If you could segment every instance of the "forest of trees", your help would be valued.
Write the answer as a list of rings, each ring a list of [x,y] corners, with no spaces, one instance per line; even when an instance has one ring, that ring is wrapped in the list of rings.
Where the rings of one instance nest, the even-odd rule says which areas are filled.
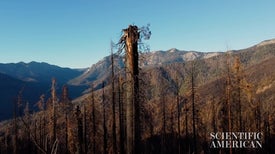
[[[160,66],[153,71],[143,70],[139,67],[139,61],[142,59],[139,54],[139,44],[141,39],[148,38],[151,33],[148,29],[132,25],[123,30],[124,34],[118,44],[118,53],[112,53],[110,67],[112,74],[108,81],[102,81],[100,89],[95,89],[93,83],[83,101],[72,103],[67,86],[62,86],[62,92],[59,96],[56,91],[58,81],[52,78],[51,95],[47,98],[42,94],[36,105],[40,110],[31,114],[27,101],[23,101],[21,92],[19,92],[16,103],[14,101],[13,119],[4,123],[0,131],[0,154],[13,153],[39,153],[43,154],[68,153],[90,154],[107,153],[135,154],[142,153],[212,153],[271,153],[275,142],[274,121],[274,108],[270,105],[275,102],[265,103],[257,96],[252,84],[246,79],[245,70],[239,57],[228,55],[223,68],[218,68],[220,73],[210,86],[203,88],[198,88],[203,84],[204,72],[200,68],[204,60],[198,60],[178,65],[178,70],[169,69],[170,65]],[[264,137],[262,141],[263,148],[234,149],[230,148],[210,148],[210,132],[262,132]],[[115,54],[125,54],[125,68],[119,70],[115,66]],[[213,95],[206,97],[201,93],[208,93]],[[172,77],[167,76],[172,73]],[[213,92],[214,88],[218,92]]]

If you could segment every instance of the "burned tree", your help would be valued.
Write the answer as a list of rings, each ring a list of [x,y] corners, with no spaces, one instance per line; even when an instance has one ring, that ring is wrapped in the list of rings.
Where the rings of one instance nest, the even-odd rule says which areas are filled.
[[[242,110],[241,93],[241,75],[240,68],[241,70],[240,66],[241,67],[240,59],[238,56],[235,60],[234,65],[235,81],[236,91],[235,97],[237,104],[237,108],[238,122],[239,120],[238,125],[239,131],[241,132],[243,131],[242,116]]]
[[[195,69],[194,63],[193,61],[191,68],[191,92],[192,108],[192,122],[193,138],[193,152],[196,153],[197,153],[197,146],[196,148],[197,143],[197,139],[196,124],[196,114],[195,99],[195,77],[194,77],[195,75],[194,70],[195,72],[194,68]]]
[[[123,78],[119,77],[118,82],[118,96],[119,112],[119,133],[120,149],[120,153],[123,154],[125,153],[125,131],[126,133],[125,128],[125,115],[123,101],[123,92],[122,94],[123,88],[122,79]]]
[[[229,61],[227,58],[227,69],[226,84],[226,102],[225,102],[227,106],[227,118],[228,132],[231,132],[232,131],[232,127],[231,122],[232,124],[231,117],[231,98],[230,100],[231,96],[231,79],[229,65]],[[232,154],[232,149],[230,146],[229,153]]]
[[[125,50],[126,55],[125,60],[126,58],[126,78],[127,82],[126,89],[126,95],[125,93],[126,99],[126,149],[127,153],[139,153],[141,136],[140,129],[140,115],[139,92],[139,57],[138,44],[141,38],[149,39],[151,33],[148,28],[143,28],[139,29],[136,25],[129,25],[129,27],[123,30],[124,33],[120,40],[120,43],[122,46],[121,50]]]
[[[103,148],[104,154],[107,154],[107,142],[108,144],[107,134],[108,132],[106,124],[106,111],[105,96],[105,88],[104,90],[105,86],[105,84],[103,81],[102,86],[102,100],[103,116],[103,145],[104,143]]]
[[[93,145],[92,143],[93,154],[97,153],[96,152],[96,138],[95,140],[96,134],[96,125],[95,118],[96,120],[95,113],[95,104],[94,91],[94,87],[92,84],[91,89],[91,93],[92,109],[92,141]]]
[[[52,81],[51,94],[52,98],[51,96],[52,102],[52,117],[51,115],[52,121],[52,131],[51,129],[52,133],[51,131],[52,135],[52,141],[55,142],[56,138],[56,126],[57,128],[56,123],[57,120],[56,113],[57,97],[56,96],[56,81],[53,77]]]
[[[82,148],[83,142],[83,129],[82,116],[81,111],[79,106],[77,106],[75,110],[75,114],[77,121],[77,137],[78,141],[77,144],[78,144],[77,148],[77,152],[79,153],[83,153],[83,146]]]
[[[138,66],[138,42],[139,36],[138,27],[136,26],[129,26],[128,28],[123,30],[124,32],[125,45],[126,53],[126,66],[127,74],[126,76],[128,84],[126,88],[126,142],[127,146],[126,144],[127,153],[134,153],[134,149],[135,149],[134,145],[139,144],[140,134],[138,124],[139,126],[139,101],[138,103],[139,95],[139,88],[138,77],[139,73]]]
[[[112,116],[113,124],[112,128],[113,142],[113,153],[117,153],[117,146],[116,131],[116,115],[115,111],[116,107],[115,98],[115,88],[114,79],[115,81],[114,76],[114,59],[113,50],[111,50],[111,69],[112,71],[111,76],[112,80],[111,78],[112,82],[111,80],[112,86]]]

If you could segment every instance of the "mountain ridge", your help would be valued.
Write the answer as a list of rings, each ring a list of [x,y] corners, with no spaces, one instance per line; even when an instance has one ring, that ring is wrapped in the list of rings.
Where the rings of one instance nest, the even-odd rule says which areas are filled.
[[[70,78],[78,76],[81,72],[81,71],[68,68],[63,68],[56,65],[49,64],[44,62],[37,62],[33,61],[29,63],[20,62],[18,63],[11,63],[1,64],[0,62],[0,72],[19,79],[23,81],[32,82],[50,82],[52,78],[53,77],[54,77],[61,81],[66,83]]]
[[[177,62],[182,62],[191,61],[195,59],[200,59],[209,58],[223,54],[220,52],[207,52],[189,51],[181,50],[174,48],[167,50],[166,51],[162,50],[155,51],[142,53],[140,56],[141,61],[140,62],[140,66],[141,68],[146,67],[155,67],[159,65],[167,64]],[[110,73],[111,59],[111,55],[104,57],[103,59],[98,62],[94,64],[89,68],[81,75],[80,76],[69,81],[69,84],[74,85],[89,85],[94,81],[101,78],[105,78],[107,81],[106,73],[107,71],[108,77],[111,72]],[[120,69],[124,67],[124,63],[123,62],[124,60],[122,56],[115,55],[115,62],[114,62],[117,69]],[[104,70],[106,71],[101,71]]]
[[[30,108],[31,110],[35,110],[35,104],[38,100],[41,95],[50,96],[51,81],[54,77],[56,79],[58,88],[57,89],[57,93],[60,94],[63,84],[69,87],[70,96],[72,99],[79,96],[87,87],[85,86],[77,86],[67,85],[69,79],[76,77],[86,70],[76,70],[68,68],[62,68],[58,66],[49,64],[44,62],[33,62],[35,61],[28,63],[21,62],[17,63],[12,63],[0,64],[0,91],[1,95],[0,100],[0,109],[1,107],[0,114],[0,120],[12,117],[12,107],[18,96],[20,91],[22,91],[22,99],[29,102]]]
[[[204,53],[192,51],[188,52],[189,51],[179,50],[174,48],[164,51],[161,50],[144,54],[147,59],[154,59],[154,55],[156,59],[153,63],[146,64],[141,66],[145,72],[155,72],[153,76],[162,76],[162,72],[166,72],[166,77],[168,74],[168,78],[172,78],[172,73],[180,70],[184,69],[183,65],[191,65],[187,63],[190,63],[193,59],[197,58],[198,63],[197,67],[202,70],[200,79],[198,79],[202,81],[198,85],[204,84],[209,81],[215,80],[219,77],[214,77],[222,70],[227,70],[225,65],[228,61],[228,57],[232,62],[234,58],[239,57],[242,64],[244,68],[248,68],[253,66],[255,67],[259,64],[266,60],[271,59],[269,58],[275,57],[275,43],[271,43],[261,46],[255,45],[245,49],[228,51],[226,52],[216,52]],[[99,75],[98,78],[93,78],[96,80],[86,80],[86,83],[91,84],[92,82],[96,89],[100,89],[103,81],[107,84],[109,83],[111,70],[110,65],[110,57],[108,56],[103,59],[108,60],[109,64],[105,64],[105,66],[110,66],[105,68],[97,66],[101,66],[95,64],[91,68],[96,68],[101,72],[106,72],[103,77]],[[165,61],[161,60],[161,56],[165,55],[174,54],[178,55],[178,53],[191,54],[189,61],[185,61],[181,56],[179,59],[177,55],[172,61],[164,57]],[[177,83],[174,78],[170,84]],[[96,74],[93,74],[92,69],[90,69],[92,75],[97,76]],[[99,62],[102,65],[105,61],[103,60]],[[142,55],[141,56],[141,61],[144,62]],[[185,76],[182,73],[181,76]],[[88,76],[90,74],[85,74]],[[192,56],[195,54],[196,56]],[[160,69],[162,70],[155,70]],[[219,70],[219,72],[216,71]]]

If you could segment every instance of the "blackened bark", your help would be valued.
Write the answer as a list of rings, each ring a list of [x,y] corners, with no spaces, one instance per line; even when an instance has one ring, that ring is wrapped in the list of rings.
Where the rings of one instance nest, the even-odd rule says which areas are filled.
[[[125,115],[123,101],[123,95],[122,90],[123,92],[122,86],[123,88],[122,83],[122,78],[119,78],[118,94],[119,106],[119,124],[120,130],[119,128],[120,132],[119,134],[120,136],[120,152],[121,154],[125,154]]]
[[[139,95],[139,67],[138,63],[139,59],[138,49],[138,45],[139,35],[138,28],[139,27],[130,25],[127,29],[124,29],[124,33],[123,38],[125,42],[126,52],[126,65],[127,73],[126,77],[128,85],[127,84],[126,91],[126,129],[126,133],[127,153],[131,154],[132,153],[139,153],[140,147],[140,116]]]
[[[103,144],[104,144],[103,146],[104,154],[107,154],[107,141],[108,143],[107,138],[107,133],[106,118],[106,111],[105,96],[104,90],[105,86],[105,84],[103,81],[102,86],[102,98],[103,114],[103,134],[104,132],[103,137]]]
[[[90,88],[92,88],[92,92],[91,90],[92,96],[91,95],[92,99],[92,120],[93,126],[92,124],[93,130],[92,135],[93,145],[92,143],[93,147],[93,154],[97,153],[96,152],[96,142],[95,138],[96,134],[96,130],[95,117],[95,104],[94,95],[93,86]]]
[[[116,108],[115,99],[114,83],[114,56],[112,51],[111,55],[112,73],[111,79],[112,77],[112,112],[113,116],[112,114],[113,122],[112,130],[113,132],[112,131],[113,136],[113,153],[116,154],[117,152],[117,146],[116,131],[116,119],[115,106]]]
[[[193,136],[193,153],[197,154],[195,153],[197,153],[197,147],[196,143],[197,145],[196,135],[197,131],[196,133],[196,115],[195,100],[195,88],[194,73],[194,64],[192,64],[191,73],[191,91],[192,107],[192,120]]]

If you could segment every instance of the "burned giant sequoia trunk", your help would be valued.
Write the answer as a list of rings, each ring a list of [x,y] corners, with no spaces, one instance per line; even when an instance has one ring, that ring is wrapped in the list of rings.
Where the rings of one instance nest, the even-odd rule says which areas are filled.
[[[126,99],[126,149],[127,153],[138,153],[139,146],[140,142],[140,130],[139,126],[140,122],[139,95],[139,83],[138,78],[139,72],[138,63],[139,59],[138,54],[138,45],[139,35],[138,28],[139,27],[130,25],[128,28],[123,30],[124,34],[122,38],[125,43],[126,59],[126,69],[127,73],[126,78],[127,78]]]
[[[141,146],[141,140],[140,117],[139,82],[139,53],[138,48],[139,44],[138,44],[141,39],[147,40],[150,39],[151,33],[150,29],[148,24],[147,27],[143,27],[139,28],[134,25],[130,25],[128,28],[123,30],[124,33],[120,40],[119,45],[121,45],[118,52],[125,51],[126,80],[124,92],[125,94],[125,112],[126,130],[125,137],[126,139],[125,144],[126,150],[125,148],[126,153],[132,154],[133,153],[140,153]]]

